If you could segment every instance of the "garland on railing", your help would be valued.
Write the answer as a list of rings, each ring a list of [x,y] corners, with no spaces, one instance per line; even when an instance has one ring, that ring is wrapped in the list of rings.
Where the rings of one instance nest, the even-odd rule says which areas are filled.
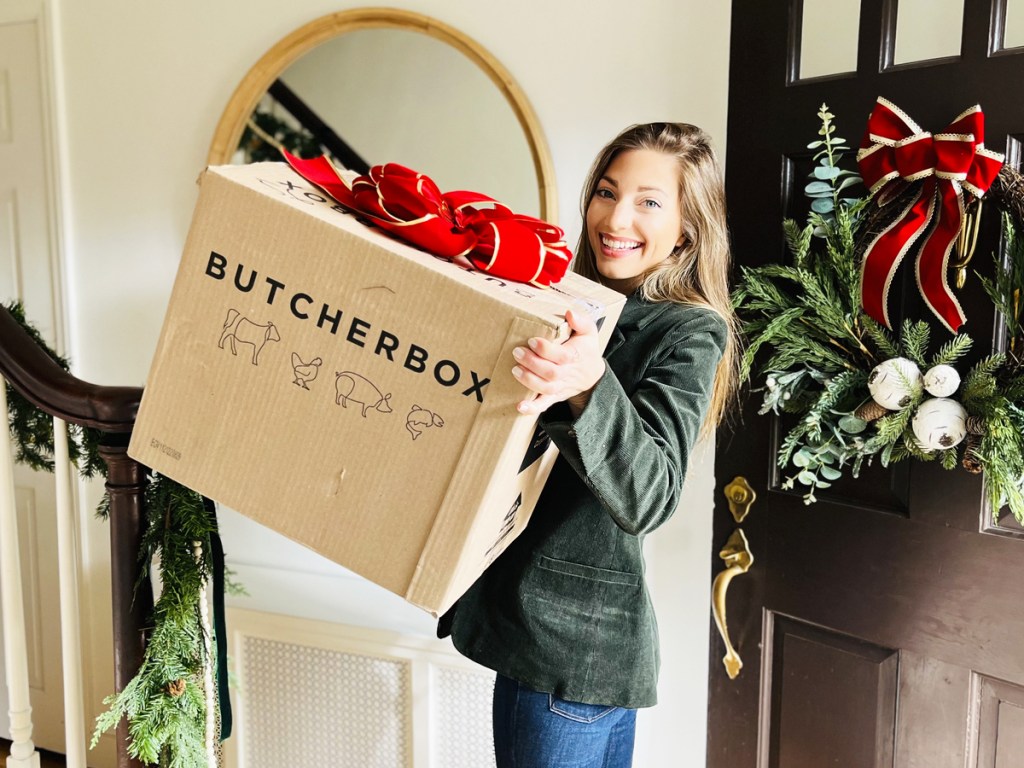
[[[821,105],[819,139],[810,144],[817,162],[805,191],[812,204],[805,227],[787,219],[782,225],[793,263],[744,268],[733,301],[749,341],[740,376],[752,379],[758,352],[766,352],[755,372],[764,382],[761,412],[797,416],[782,440],[776,461],[787,472],[783,488],[805,487],[805,503],[815,502],[815,490],[828,487],[846,472],[857,478],[863,465],[877,458],[883,466],[905,459],[940,462],[944,468],[983,472],[987,497],[995,518],[1004,505],[1024,524],[1024,301],[1024,182],[1019,172],[1003,165],[986,197],[1001,210],[1006,259],[997,256],[993,278],[978,277],[1006,326],[1006,352],[987,354],[962,376],[954,365],[969,351],[973,340],[962,332],[951,337],[934,354],[929,353],[930,327],[923,321],[905,320],[896,335],[870,316],[862,304],[862,253],[894,228],[893,217],[910,209],[907,200],[920,193],[922,182],[906,184],[889,204],[869,207],[872,200],[845,196],[861,179],[839,164],[851,150],[835,132],[834,115]],[[966,229],[967,239],[973,239],[981,200],[975,199],[967,212],[974,220]],[[976,107],[960,116],[981,115]],[[959,266],[965,275],[966,258]]]
[[[155,560],[159,562],[161,592],[153,610],[152,626],[140,671],[121,692],[103,700],[111,709],[99,716],[90,746],[95,746],[103,733],[116,726],[122,717],[127,717],[130,735],[129,754],[143,762],[169,768],[211,768],[208,756],[211,750],[207,721],[208,692],[203,672],[214,663],[200,609],[205,586],[212,577],[212,539],[216,531],[216,519],[205,509],[202,496],[155,472],[149,477],[145,491],[146,527],[139,556],[143,571],[136,589],[141,587]],[[16,460],[33,468],[53,471],[53,419],[32,405],[8,384],[9,426],[16,449]],[[84,478],[106,473],[106,465],[98,453],[99,431],[69,424],[69,453]],[[20,303],[4,305],[32,338],[66,371],[69,362],[49,349],[36,329],[27,322]],[[109,511],[108,498],[104,496],[97,513],[106,520]],[[232,591],[241,591],[232,583]]]

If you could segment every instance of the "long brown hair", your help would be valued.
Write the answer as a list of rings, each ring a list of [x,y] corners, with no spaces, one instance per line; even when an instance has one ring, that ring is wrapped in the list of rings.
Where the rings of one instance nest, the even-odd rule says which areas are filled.
[[[722,420],[737,387],[739,351],[738,322],[732,309],[729,289],[730,255],[723,176],[708,135],[698,127],[683,123],[652,123],[631,126],[614,139],[598,154],[585,183],[581,199],[583,219],[602,177],[618,153],[631,150],[654,150],[676,158],[679,169],[679,192],[684,243],[668,258],[645,275],[639,288],[644,298],[653,302],[675,302],[705,306],[719,314],[728,326],[727,344],[717,368],[711,401],[701,432],[702,436],[711,433]],[[595,281],[601,281],[592,247],[584,224],[573,264],[573,270]]]

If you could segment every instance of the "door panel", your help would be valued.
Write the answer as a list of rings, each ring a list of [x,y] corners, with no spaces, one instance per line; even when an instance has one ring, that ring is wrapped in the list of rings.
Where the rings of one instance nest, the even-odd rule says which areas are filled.
[[[977,680],[978,697],[976,726],[978,737],[978,766],[998,768],[1014,768],[1020,765],[1024,749],[1024,688],[991,678],[982,677]]]
[[[731,582],[726,605],[730,637],[744,663],[738,678],[730,681],[722,664],[725,646],[712,625],[708,762],[713,768],[818,768],[825,766],[992,768],[1024,765],[1024,606],[1014,586],[1024,580],[1024,544],[1020,527],[1004,512],[994,527],[979,476],[920,462],[866,467],[858,481],[845,477],[807,507],[800,492],[781,489],[792,469],[775,466],[776,449],[790,424],[783,419],[757,415],[761,397],[748,391],[737,427],[719,432],[716,474],[720,488],[744,475],[759,496],[742,526],[755,561],[749,571]],[[900,106],[926,130],[938,132],[967,107],[980,102],[986,115],[986,144],[1019,165],[1024,109],[1014,86],[1024,81],[1024,50],[1003,50],[1001,35],[1006,11],[1001,0],[965,0],[962,12],[938,13],[915,25],[895,0],[860,0],[856,71],[800,79],[802,48],[827,44],[827,31],[812,33],[803,25],[801,0],[768,4],[754,0],[733,0],[726,186],[735,263],[753,266],[785,259],[781,225],[784,215],[803,220],[807,210],[802,191],[810,164],[806,144],[816,137],[818,106],[827,103],[850,146],[857,146],[878,95]],[[975,346],[966,366],[1003,344],[996,315],[972,270],[989,275],[999,246],[998,214],[989,206],[966,287],[958,292]],[[895,63],[897,18],[904,34],[928,35],[938,25],[959,28],[960,47],[933,60]],[[896,319],[931,320],[917,293],[912,265],[902,266],[891,299]],[[714,550],[716,554],[737,527],[720,492],[716,497]],[[932,350],[950,337],[936,322],[932,328]],[[915,50],[912,39],[900,51]],[[716,555],[714,573],[724,567]]]
[[[821,766],[892,766],[897,693],[897,652],[773,613],[768,619],[772,641],[768,652],[771,663],[767,708],[771,712],[768,765],[774,768],[817,768]]]

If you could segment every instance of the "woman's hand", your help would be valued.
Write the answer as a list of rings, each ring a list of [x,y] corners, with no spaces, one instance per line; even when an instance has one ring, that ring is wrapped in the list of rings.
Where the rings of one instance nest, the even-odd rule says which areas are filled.
[[[568,401],[574,416],[580,415],[587,402],[591,391],[605,371],[605,362],[602,356],[596,323],[586,313],[569,310],[565,315],[572,333],[564,343],[557,343],[537,337],[528,340],[529,348],[517,347],[513,352],[517,364],[512,372],[517,379],[535,394],[520,402],[517,407],[521,414],[539,414],[557,402]]]

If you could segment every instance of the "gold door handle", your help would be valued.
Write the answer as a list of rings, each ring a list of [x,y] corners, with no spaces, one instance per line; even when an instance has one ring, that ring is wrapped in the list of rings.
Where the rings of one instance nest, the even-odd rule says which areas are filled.
[[[756,499],[756,493],[749,484],[745,477],[737,476],[723,489],[732,515],[737,524],[742,523],[749,512],[752,505]]]
[[[716,624],[727,651],[723,659],[723,663],[730,679],[736,679],[742,667],[742,661],[736,652],[729,638],[726,617],[726,593],[731,580],[736,576],[749,570],[754,559],[745,536],[741,529],[736,529],[719,554],[720,558],[725,562],[726,569],[717,575],[713,584],[713,613]]]

